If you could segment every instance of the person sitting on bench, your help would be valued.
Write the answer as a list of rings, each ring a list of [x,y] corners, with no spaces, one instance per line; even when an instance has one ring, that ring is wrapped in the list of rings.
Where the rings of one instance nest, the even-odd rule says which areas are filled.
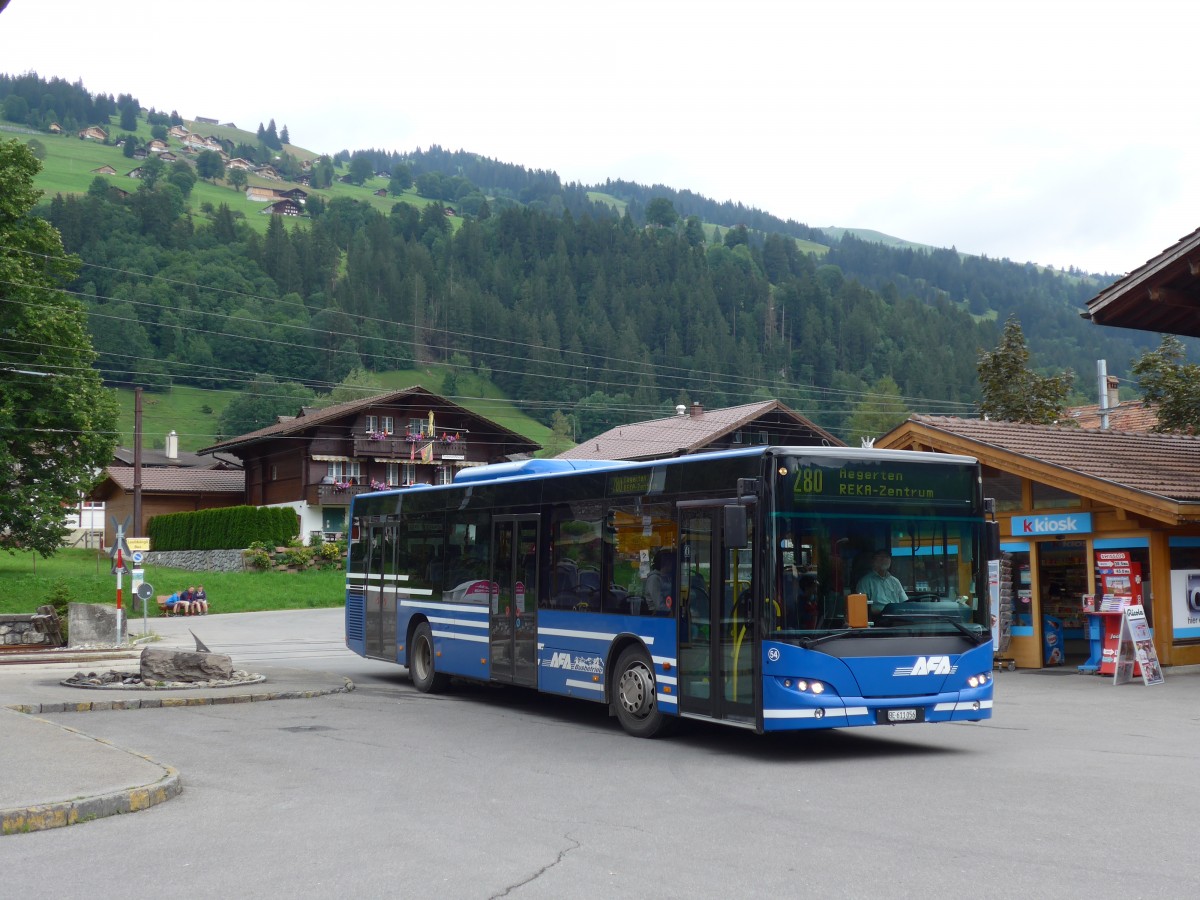
[[[184,599],[184,594],[176,592],[169,595],[166,605],[168,616],[187,615],[191,612],[191,601]]]

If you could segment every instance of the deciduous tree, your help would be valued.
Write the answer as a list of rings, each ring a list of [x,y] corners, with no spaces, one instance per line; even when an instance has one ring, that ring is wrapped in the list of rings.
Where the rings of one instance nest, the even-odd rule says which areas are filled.
[[[79,300],[59,289],[76,271],[77,260],[64,254],[60,235],[50,224],[29,214],[40,194],[32,185],[40,164],[18,141],[0,142],[0,281],[5,285],[0,306],[0,474],[0,546],[12,552],[24,548],[46,556],[56,552],[65,534],[64,509],[77,503],[80,494],[92,485],[96,471],[110,461],[116,438],[117,403],[92,365],[96,357],[87,330],[87,319]]]
[[[1143,353],[1133,364],[1131,371],[1138,379],[1145,400],[1156,405],[1157,423],[1153,430],[1159,432],[1185,432],[1191,434],[1200,433],[1200,366],[1184,362],[1185,350],[1181,340],[1171,335],[1163,335],[1158,349]]]

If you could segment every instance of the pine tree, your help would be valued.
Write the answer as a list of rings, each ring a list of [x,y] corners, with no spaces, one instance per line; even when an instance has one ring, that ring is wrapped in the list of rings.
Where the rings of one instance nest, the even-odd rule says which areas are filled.
[[[1074,376],[1070,370],[1051,376],[1039,376],[1028,368],[1030,354],[1018,320],[1014,315],[1006,321],[1000,344],[994,352],[980,352],[977,368],[982,396],[980,411],[986,418],[1031,424],[1053,424],[1062,418]]]

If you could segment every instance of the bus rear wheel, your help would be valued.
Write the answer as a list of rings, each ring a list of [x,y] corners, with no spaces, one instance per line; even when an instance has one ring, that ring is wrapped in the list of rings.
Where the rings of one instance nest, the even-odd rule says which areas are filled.
[[[434,646],[431,627],[427,622],[421,622],[414,632],[409,652],[409,670],[411,679],[415,687],[423,693],[437,693],[445,690],[449,682],[448,676],[436,672]]]
[[[613,703],[618,720],[627,733],[636,737],[651,738],[665,733],[671,720],[664,716],[657,702],[655,678],[651,661],[641,647],[629,646],[622,651],[617,660],[615,680],[613,686]]]

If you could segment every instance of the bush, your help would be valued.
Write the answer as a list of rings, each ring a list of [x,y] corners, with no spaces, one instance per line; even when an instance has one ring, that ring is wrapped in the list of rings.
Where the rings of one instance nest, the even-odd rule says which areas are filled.
[[[256,569],[265,571],[273,566],[273,558],[267,550],[260,548],[256,548],[246,553],[245,557],[250,566]]]

